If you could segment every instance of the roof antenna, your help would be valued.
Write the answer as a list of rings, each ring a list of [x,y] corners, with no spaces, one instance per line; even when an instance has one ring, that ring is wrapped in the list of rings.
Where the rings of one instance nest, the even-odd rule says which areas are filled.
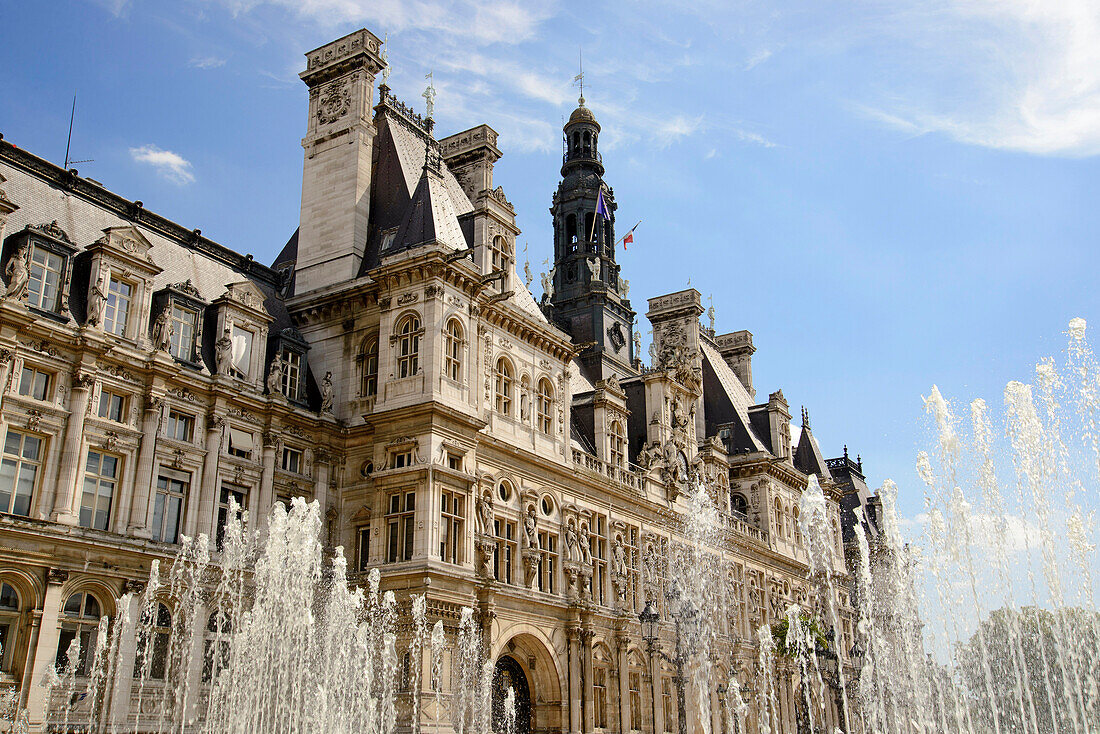
[[[70,166],[81,163],[92,162],[93,159],[80,160],[78,161],[70,160],[69,156],[70,154],[71,138],[75,115],[76,94],[75,91],[72,106],[71,115],[65,154],[64,167],[66,171],[70,171]]]

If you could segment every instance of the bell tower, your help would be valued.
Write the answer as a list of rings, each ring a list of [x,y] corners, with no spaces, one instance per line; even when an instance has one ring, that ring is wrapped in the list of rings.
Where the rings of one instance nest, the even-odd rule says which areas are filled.
[[[606,379],[613,375],[623,377],[635,374],[632,331],[635,314],[626,298],[626,284],[620,277],[620,268],[616,261],[614,225],[616,206],[613,190],[602,180],[605,172],[598,146],[601,127],[582,97],[563,129],[563,155],[562,176],[550,210],[554,226],[554,267],[552,273],[553,290],[546,308],[550,316],[579,344],[595,343],[579,356],[593,381]]]

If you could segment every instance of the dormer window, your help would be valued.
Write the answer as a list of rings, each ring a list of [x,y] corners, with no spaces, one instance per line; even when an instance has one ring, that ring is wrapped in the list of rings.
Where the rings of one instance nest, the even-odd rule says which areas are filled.
[[[232,341],[231,364],[234,375],[241,379],[248,379],[250,375],[250,367],[252,360],[253,332],[235,324],[232,328]]]
[[[198,314],[195,310],[178,305],[172,304],[170,314],[172,329],[170,340],[170,352],[175,358],[185,361],[193,361],[195,350],[195,339],[197,330]]]
[[[63,283],[66,263],[66,258],[44,248],[41,243],[34,242],[30,246],[28,292],[28,304],[46,311],[60,312],[61,283]]]
[[[288,400],[297,401],[301,398],[302,354],[293,350],[283,349],[281,355],[283,365],[282,384],[282,393]]]
[[[110,279],[104,313],[104,331],[125,338],[134,292],[133,284],[120,279],[112,273]]]

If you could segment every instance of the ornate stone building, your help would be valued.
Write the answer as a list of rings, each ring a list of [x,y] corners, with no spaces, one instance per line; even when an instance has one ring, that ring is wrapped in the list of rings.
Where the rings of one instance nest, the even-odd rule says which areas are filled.
[[[565,125],[562,179],[552,201],[554,266],[538,304],[517,272],[515,211],[492,176],[501,151],[488,124],[436,139],[432,122],[396,99],[387,84],[379,40],[364,29],[307,54],[303,80],[309,89],[300,226],[270,268],[6,142],[0,140],[0,212],[5,292],[0,304],[0,628],[2,684],[26,706],[33,727],[43,726],[43,683],[73,637],[92,643],[99,616],[116,617],[123,592],[140,587],[155,559],[168,566],[182,535],[207,534],[215,563],[231,497],[262,522],[272,503],[301,495],[321,504],[328,547],[342,547],[356,583],[375,567],[401,603],[426,590],[430,623],[439,618],[454,636],[463,605],[475,608],[490,655],[519,691],[520,732],[674,732],[675,671],[646,648],[637,617],[649,600],[669,619],[664,561],[682,538],[686,489],[701,479],[711,487],[725,525],[720,550],[729,575],[714,586],[726,601],[714,658],[719,682],[734,672],[749,692],[758,684],[754,630],[781,617],[789,603],[807,600],[807,562],[797,513],[809,474],[818,474],[826,488],[837,578],[845,579],[839,491],[807,424],[792,448],[789,406],[780,389],[757,401],[749,331],[718,334],[692,289],[649,298],[646,315],[654,334],[648,361],[641,358],[633,305],[616,259],[615,202],[599,153],[600,125],[582,100]],[[789,665],[776,688],[772,731],[794,731],[798,696]],[[838,584],[843,660],[853,644],[848,590]],[[118,718],[134,721],[145,691],[111,697]],[[134,642],[122,640],[119,671],[132,667]],[[669,649],[673,626],[663,623],[663,647]]]

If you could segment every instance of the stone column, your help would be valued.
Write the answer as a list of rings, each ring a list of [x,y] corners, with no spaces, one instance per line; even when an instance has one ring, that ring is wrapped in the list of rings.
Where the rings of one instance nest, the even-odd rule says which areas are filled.
[[[620,733],[625,734],[631,730],[631,703],[629,693],[629,683],[628,658],[627,651],[629,639],[624,633],[615,637],[618,675]]]
[[[581,672],[580,667],[580,630],[576,627],[570,627],[567,631],[568,679],[569,715],[569,734],[581,734],[581,713],[580,680]]]
[[[47,583],[37,644],[29,652],[28,667],[33,666],[27,701],[27,713],[31,731],[43,731],[44,727],[48,692],[44,686],[47,676],[56,664],[56,657],[60,628],[59,619],[64,600],[62,596],[62,587],[68,576],[67,572],[50,568],[47,572]]]
[[[124,633],[119,640],[113,696],[111,703],[111,718],[122,731],[127,730],[127,718],[129,714],[133,681],[133,671],[136,655],[137,631],[141,624],[142,594],[145,586],[144,582],[127,580],[123,587],[123,593],[131,593],[128,612],[130,620],[130,626],[123,628]]]
[[[214,542],[213,528],[218,489],[218,473],[220,458],[221,441],[223,433],[224,419],[220,416],[211,413],[207,418],[205,449],[205,454],[197,502],[192,504],[196,506],[189,511],[189,526],[195,529],[196,536],[205,533],[210,543]]]
[[[210,612],[210,606],[205,600],[205,594],[203,600],[196,605],[192,626],[190,662],[187,672],[187,720],[193,720],[199,713],[199,707],[205,705],[205,698],[202,693],[202,680],[205,632]]]
[[[580,652],[583,683],[581,692],[583,704],[583,733],[588,734],[594,730],[593,679],[593,665],[592,642],[594,634],[590,628],[583,628],[580,633],[581,648]]]
[[[80,472],[85,419],[90,392],[94,379],[89,373],[77,372],[73,377],[69,401],[70,413],[66,425],[60,458],[60,464],[51,519],[58,523],[76,526],[79,521],[79,510],[81,495],[77,486],[80,480]]]
[[[649,658],[650,668],[649,676],[651,697],[652,729],[653,734],[659,734],[664,731],[663,724],[664,719],[663,704],[658,704],[662,699],[662,688],[663,682],[659,655],[651,654]]]
[[[276,463],[276,456],[279,443],[277,436],[272,431],[268,431],[263,434],[262,467],[262,472],[259,495],[251,514],[253,525],[262,532],[267,528],[270,512],[274,502],[274,475]]]
[[[164,404],[163,396],[151,394],[145,398],[142,426],[142,436],[139,450],[132,501],[129,510],[129,532],[133,535],[144,538],[150,538],[152,533],[148,523],[151,504],[151,490],[154,473],[156,443]]]
[[[330,471],[331,454],[325,448],[319,448],[314,451],[314,500],[318,503],[322,526],[327,522],[326,517]]]

